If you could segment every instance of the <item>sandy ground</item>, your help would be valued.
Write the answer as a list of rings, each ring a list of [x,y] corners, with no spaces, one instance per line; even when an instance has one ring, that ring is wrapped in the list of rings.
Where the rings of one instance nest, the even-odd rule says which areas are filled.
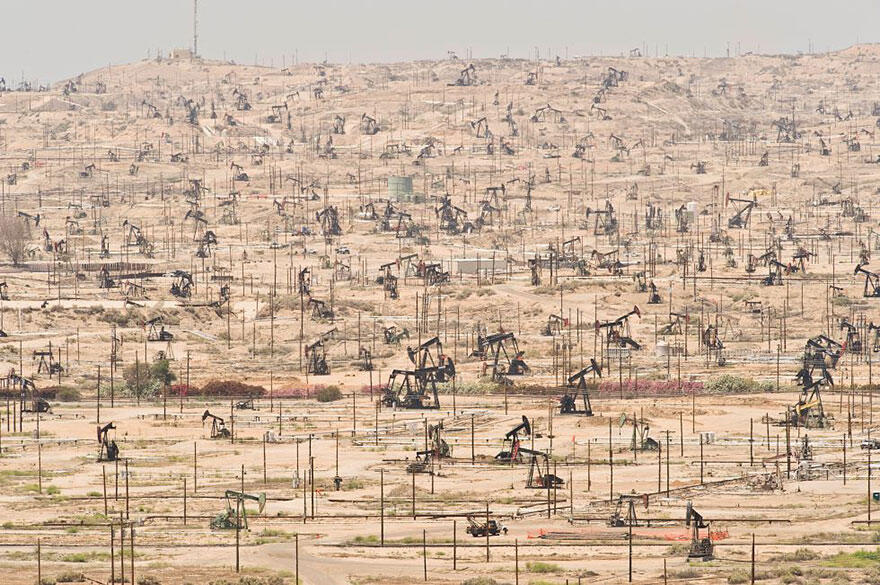
[[[855,268],[877,245],[875,106],[880,50],[860,45],[835,54],[724,59],[615,58],[551,61],[482,60],[474,63],[477,84],[453,85],[467,63],[452,61],[374,65],[299,65],[286,71],[199,60],[151,60],[89,72],[44,92],[0,93],[0,141],[7,178],[0,192],[1,215],[39,216],[21,265],[0,264],[8,300],[0,301],[0,370],[21,372],[52,397],[52,413],[26,416],[18,433],[2,410],[0,571],[9,584],[34,582],[38,539],[43,577],[74,570],[102,583],[110,578],[110,526],[136,530],[136,573],[169,584],[207,582],[234,575],[235,532],[210,529],[229,488],[268,496],[266,508],[240,536],[242,571],[293,582],[298,534],[300,576],[306,584],[409,583],[424,579],[423,534],[430,582],[459,583],[475,577],[522,583],[625,582],[629,571],[627,529],[606,526],[618,494],[648,495],[633,529],[633,581],[653,584],[666,579],[743,583],[755,534],[758,575],[763,582],[871,582],[878,562],[849,554],[876,546],[868,525],[868,452],[859,445],[873,433],[874,304],[872,279]],[[436,336],[457,366],[456,387],[442,386],[439,410],[377,409],[376,400],[392,369],[412,367],[405,349]],[[231,410],[230,399],[133,398],[121,374],[135,362],[154,362],[163,351],[179,384],[230,378],[266,388],[255,410]],[[847,346],[823,395],[834,428],[788,430],[778,422],[800,394],[794,380],[808,339],[823,333]],[[504,436],[525,414],[534,428],[522,445],[548,453],[563,484],[556,491],[525,489],[529,465],[496,463]],[[489,379],[492,364],[472,355],[478,335],[512,331],[530,371],[506,390]],[[566,379],[593,359],[603,367],[601,384],[590,391],[596,417],[559,415],[558,399]],[[454,456],[415,478],[415,510],[407,466],[424,446],[425,425],[441,421]],[[687,563],[687,502],[712,523],[717,560]],[[466,513],[485,513],[486,503],[510,531],[486,544],[465,534]],[[101,424],[113,421],[123,463],[97,463],[98,381]],[[466,233],[445,232],[438,211],[445,195],[476,227]],[[636,308],[621,333],[641,345],[638,351],[606,347],[606,324]],[[309,373],[304,349],[335,328],[325,344],[329,375]],[[646,422],[662,453],[631,451],[634,418]],[[233,424],[236,441],[210,439],[205,409]],[[438,284],[407,270],[411,264],[438,262],[450,279]],[[310,269],[310,295],[334,313],[317,316],[298,288],[298,274]],[[713,394],[723,374],[754,382],[735,395]],[[146,322],[161,316],[173,342],[149,342]],[[338,210],[340,234],[326,233],[316,214],[330,205]],[[49,377],[34,354],[50,347],[63,372]],[[194,279],[188,299],[170,294],[177,269]],[[331,404],[313,401],[316,388],[339,385],[344,398]],[[399,279],[397,300],[376,281],[384,264]],[[385,344],[382,329],[393,325],[410,333],[400,344]],[[309,466],[309,449],[314,460],[314,515],[310,484],[293,483]],[[380,477],[384,469],[385,547],[380,545]],[[720,353],[702,343],[709,324],[717,327]],[[661,301],[651,305],[637,274],[655,285]],[[805,433],[813,446],[813,462],[798,460]],[[412,178],[412,194],[391,191],[398,177]],[[616,230],[604,227],[606,201],[613,207]],[[814,467],[813,480],[797,480],[798,465]],[[363,370],[360,349],[370,350],[373,371]],[[102,266],[118,286],[99,288]],[[554,314],[565,319],[549,336],[544,330]],[[756,488],[773,474],[783,489]],[[217,241],[197,254],[206,229]],[[620,263],[612,270],[598,260],[607,252]],[[345,116],[345,134],[333,132],[335,116]],[[363,132],[366,116],[377,121],[378,133]],[[189,123],[187,99],[201,107]],[[228,282],[229,303],[214,306]],[[691,208],[686,229],[675,215]],[[59,400],[73,389],[80,400]]]

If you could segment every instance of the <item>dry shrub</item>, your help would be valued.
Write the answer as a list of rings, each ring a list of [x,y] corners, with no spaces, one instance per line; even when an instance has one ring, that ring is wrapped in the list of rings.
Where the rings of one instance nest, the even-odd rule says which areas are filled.
[[[261,386],[248,384],[234,380],[211,380],[199,389],[193,388],[189,388],[189,394],[210,397],[224,397],[233,396],[260,397],[264,396],[267,392],[265,388]]]
[[[16,217],[10,216],[0,216],[0,251],[5,255],[16,265],[20,264],[25,258],[27,254],[27,248],[31,235],[30,227],[28,223]]]

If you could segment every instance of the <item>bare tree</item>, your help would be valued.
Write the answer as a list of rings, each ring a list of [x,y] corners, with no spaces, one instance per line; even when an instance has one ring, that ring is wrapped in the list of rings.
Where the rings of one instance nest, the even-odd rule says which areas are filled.
[[[16,265],[20,264],[27,254],[27,247],[31,237],[30,227],[27,222],[18,218],[11,216],[0,216],[0,251],[7,256]]]

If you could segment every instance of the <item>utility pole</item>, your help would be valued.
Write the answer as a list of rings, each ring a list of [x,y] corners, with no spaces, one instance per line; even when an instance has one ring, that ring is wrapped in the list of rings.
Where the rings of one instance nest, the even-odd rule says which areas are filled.
[[[193,57],[197,57],[198,53],[198,0],[193,0]]]

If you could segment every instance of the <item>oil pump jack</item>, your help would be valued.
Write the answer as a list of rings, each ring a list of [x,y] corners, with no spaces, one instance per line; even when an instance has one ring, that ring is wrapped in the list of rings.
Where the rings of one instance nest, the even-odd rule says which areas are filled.
[[[404,337],[409,339],[409,331],[405,328],[398,328],[395,324],[388,327],[383,327],[383,338],[386,345],[399,345],[401,341]]]
[[[345,135],[345,125],[346,121],[345,117],[337,114],[334,118],[333,126],[331,132],[338,135]]]
[[[576,414],[588,416],[593,416],[593,413],[589,396],[586,376],[592,372],[602,378],[601,368],[594,358],[591,358],[588,366],[582,369],[568,378],[568,391],[560,397],[560,414]],[[583,409],[579,409],[577,403],[578,393],[580,393],[583,401]]]
[[[391,269],[398,266],[398,262],[396,261],[383,264],[380,268],[380,276],[377,277],[376,282],[382,286],[384,290],[393,301],[399,298],[398,285],[398,277],[391,272]]]
[[[440,205],[435,210],[439,223],[439,229],[451,235],[456,235],[463,232],[468,233],[474,231],[475,227],[468,219],[467,211],[454,205],[448,195],[440,198]]]
[[[859,328],[844,318],[840,323],[840,330],[846,330],[846,339],[844,343],[845,350],[852,352],[857,355],[862,353],[863,349],[863,345]]]
[[[440,367],[430,367],[416,370],[393,369],[389,377],[389,380],[383,392],[382,404],[388,407],[398,407],[410,409],[439,409],[440,405],[437,385],[437,373]]]
[[[489,128],[487,119],[485,116],[478,119],[470,121],[471,128],[474,132],[475,137],[480,138],[491,139],[495,136]]]
[[[230,430],[226,427],[224,419],[211,413],[206,409],[202,416],[202,423],[209,419],[211,420],[211,430],[210,439],[225,439],[230,437]]]
[[[448,85],[457,86],[469,86],[476,85],[477,81],[476,76],[476,69],[473,64],[469,64],[468,66],[460,71],[459,78],[453,83]]]
[[[232,175],[233,181],[245,182],[249,182],[249,175],[245,172],[243,167],[235,162],[233,160],[230,164],[230,168],[232,171]]]
[[[442,438],[443,424],[442,419],[437,425],[428,424],[426,428],[427,434],[426,441],[430,440],[430,447],[426,446],[426,450],[418,450],[416,453],[416,460],[407,466],[407,473],[424,473],[430,471],[433,460],[439,460],[443,458],[451,456],[451,449],[447,442]]]
[[[652,279],[649,284],[650,291],[649,295],[648,304],[658,304],[662,303],[662,299],[658,292],[657,286]]]
[[[647,495],[627,494],[619,494],[615,509],[608,521],[608,526],[613,527],[618,527],[635,526],[639,525],[636,509],[636,503],[647,503]],[[624,509],[626,509],[626,513],[624,516]]]
[[[170,288],[170,291],[173,296],[180,298],[189,298],[192,293],[193,280],[190,273],[182,270],[175,270],[171,275],[174,279]]]
[[[608,347],[614,346],[623,348],[628,346],[636,350],[641,349],[641,345],[633,339],[630,335],[628,319],[634,315],[640,318],[640,311],[638,307],[634,306],[633,310],[612,321],[602,322],[596,320],[595,327],[596,330],[607,329],[606,340]]]
[[[415,366],[417,372],[422,370],[431,369],[436,369],[435,375],[437,382],[445,382],[455,378],[455,366],[451,357],[443,353],[442,344],[438,337],[434,337],[424,342],[415,348],[407,347],[407,351],[409,359]]]
[[[757,207],[757,199],[750,200],[746,199],[733,198],[728,196],[726,201],[730,202],[740,204],[736,212],[728,221],[728,227],[744,229],[748,228],[752,210]]]
[[[39,397],[36,386],[32,380],[19,375],[13,370],[8,375],[6,379],[7,387],[11,390],[18,389],[21,405],[21,412],[29,412],[42,413],[49,412],[51,408],[49,402],[43,398]]]
[[[109,439],[109,430],[116,430],[115,423],[111,422],[103,426],[97,426],[97,439],[100,444],[98,462],[111,461],[116,461],[119,457],[119,449],[115,441]]]
[[[726,360],[722,352],[724,348],[724,344],[720,337],[718,327],[714,324],[709,323],[701,334],[701,344],[706,348],[707,352],[715,354],[715,361],[718,366],[725,366]]]
[[[336,333],[337,329],[335,327],[323,333],[322,333],[316,341],[305,346],[305,353],[308,360],[307,369],[307,373],[316,376],[330,375],[330,367],[327,361],[326,344]]]
[[[520,450],[521,450],[520,433],[526,436],[530,436],[532,431],[529,419],[524,415],[522,415],[522,422],[510,430],[506,433],[503,442],[502,450],[494,456],[497,461],[514,462],[521,462],[522,458]]]
[[[363,113],[361,119],[360,127],[362,134],[371,136],[377,134],[380,130],[379,124],[377,123],[376,119],[372,117],[365,113]]]
[[[523,360],[524,352],[519,350],[516,338],[512,332],[507,333],[498,333],[485,336],[478,336],[478,344],[473,353],[474,357],[482,358],[486,362],[491,361],[492,373],[491,377],[493,381],[509,384],[511,383],[507,376],[515,376],[522,375],[531,370]]]
[[[525,487],[528,489],[547,489],[556,486],[560,486],[564,484],[564,480],[551,472],[550,467],[550,462],[548,454],[544,452],[522,447],[518,450],[520,454],[525,454],[530,456],[529,470]]]
[[[268,115],[266,119],[267,123],[277,124],[282,122],[286,113],[289,117],[289,111],[288,106],[286,102],[280,104],[272,105],[271,108],[272,113]]]
[[[226,509],[211,520],[210,525],[212,529],[225,529],[248,530],[248,523],[245,502],[250,501],[258,502],[258,515],[264,511],[266,502],[266,494],[262,493],[254,495],[232,490],[226,490],[224,495],[226,500]]]
[[[38,359],[37,373],[44,373],[50,376],[64,372],[63,371],[63,367],[60,362],[55,360],[55,355],[50,341],[50,343],[47,349],[38,350],[34,350],[32,354],[32,360],[37,361]]]
[[[655,451],[659,449],[659,444],[656,440],[649,436],[650,425],[644,420],[633,417],[633,426],[630,449],[633,451]],[[626,423],[626,416],[621,414],[621,426]]]
[[[147,340],[151,342],[164,342],[174,340],[174,335],[165,329],[162,316],[159,316],[144,322],[144,328],[148,328]]]
[[[316,220],[320,222],[323,236],[327,237],[338,236],[342,234],[342,230],[339,223],[338,209],[334,206],[328,206],[316,213]]]
[[[833,420],[829,414],[825,413],[820,391],[823,386],[832,384],[830,376],[826,371],[827,376],[811,381],[807,386],[806,379],[797,403],[788,409],[788,418],[795,427],[816,428],[830,428],[833,424]]]
[[[154,253],[154,246],[142,232],[141,228],[127,219],[123,221],[122,227],[127,229],[125,244],[126,247],[137,247],[139,252],[148,258],[152,258]]]
[[[548,317],[547,322],[541,332],[542,335],[547,336],[552,336],[561,335],[566,327],[568,327],[569,323],[568,319],[551,313]]]
[[[854,275],[861,273],[865,275],[865,280],[863,294],[864,297],[873,298],[880,297],[880,275],[867,269],[863,264],[857,264],[854,271]]]
[[[761,280],[761,284],[765,286],[781,286],[783,283],[783,275],[789,271],[789,267],[773,258],[768,261],[768,276]]]
[[[835,368],[844,348],[837,342],[823,335],[819,335],[808,340],[805,349],[802,367],[796,375],[796,379],[802,386],[801,394],[796,404],[788,408],[786,416],[791,424],[799,427],[814,428],[830,428],[833,424],[833,420],[830,414],[825,413],[821,395],[822,388],[828,386],[833,387],[834,383],[829,370]],[[821,373],[821,377],[815,377],[816,369]]]
[[[593,210],[588,207],[585,213],[585,219],[588,223],[591,215],[595,215],[594,228],[594,235],[615,235],[618,231],[618,222],[615,210],[611,202],[606,200],[604,209],[599,209]]]
[[[693,508],[692,502],[688,501],[687,505],[685,522],[687,526],[692,528],[691,541],[688,553],[688,559],[700,559],[704,561],[710,560],[714,558],[714,545],[711,539],[710,523],[705,521],[703,516]],[[700,531],[706,529],[706,536],[701,538]]]

